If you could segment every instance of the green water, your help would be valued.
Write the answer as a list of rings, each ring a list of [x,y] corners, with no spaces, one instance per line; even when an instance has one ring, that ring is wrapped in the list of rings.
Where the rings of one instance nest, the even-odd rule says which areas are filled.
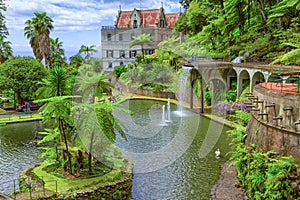
[[[132,191],[132,196],[134,200],[169,199],[209,199],[210,190],[218,179],[220,171],[220,166],[228,159],[226,155],[230,150],[225,132],[228,128],[202,117],[194,113],[186,111],[180,115],[176,114],[177,105],[171,105],[171,122],[162,123],[162,105],[166,105],[166,102],[162,102],[149,100],[131,100],[124,103],[124,107],[133,111],[135,115],[129,115],[124,112],[119,111],[114,113],[124,124],[127,128],[127,141],[118,136],[116,142],[123,152],[123,155],[132,159],[134,163],[134,169]],[[0,127],[0,192],[7,194],[13,190],[13,180],[16,180],[21,171],[33,164],[39,162],[38,156],[39,152],[36,147],[34,140],[37,133],[42,127],[41,122],[31,122],[27,123],[13,124]],[[215,152],[218,147],[221,152],[221,158],[215,158]]]
[[[13,191],[14,187],[14,180],[16,184],[16,188],[18,188],[17,180],[20,173],[22,171],[28,167],[39,162],[38,156],[40,151],[36,148],[35,137],[38,131],[42,129],[42,125],[41,122],[26,122],[24,123],[8,124],[5,126],[0,126],[0,192],[3,193],[8,194]]]
[[[181,115],[176,114],[177,106],[171,104],[171,123],[167,123],[167,127],[162,125],[162,105],[166,105],[166,102],[162,102],[149,100],[131,100],[124,103],[124,107],[133,111],[134,115],[130,116],[122,112],[116,112],[115,116],[122,120],[128,129],[127,134],[128,142],[119,137],[116,143],[122,149],[124,156],[131,158],[134,163],[133,188],[132,193],[133,199],[139,200],[150,199],[209,199],[210,191],[213,186],[217,181],[220,173],[220,167],[227,159],[226,154],[230,151],[229,144],[225,131],[229,129],[222,125],[209,120],[191,112],[186,111]],[[215,158],[215,152],[218,147],[221,152],[221,158]]]

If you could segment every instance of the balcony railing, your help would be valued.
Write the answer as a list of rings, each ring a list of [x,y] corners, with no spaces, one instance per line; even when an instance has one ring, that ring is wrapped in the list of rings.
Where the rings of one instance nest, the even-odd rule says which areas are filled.
[[[101,29],[104,30],[111,30],[117,28],[114,26],[102,26]]]
[[[144,28],[161,28],[159,27],[158,27],[154,25],[155,26],[151,25],[153,26],[146,25],[138,27],[134,26],[126,25],[128,26],[117,26],[119,27],[113,26],[102,26],[101,29],[104,30],[120,29],[129,29]],[[163,27],[166,29],[173,29],[170,27]]]

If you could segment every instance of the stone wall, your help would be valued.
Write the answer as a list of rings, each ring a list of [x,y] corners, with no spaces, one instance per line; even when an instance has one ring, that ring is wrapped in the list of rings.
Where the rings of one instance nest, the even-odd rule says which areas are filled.
[[[248,97],[253,100],[252,101],[251,117],[246,132],[249,134],[246,141],[248,146],[252,143],[257,144],[257,148],[266,151],[271,150],[275,150],[283,155],[290,155],[294,157],[297,164],[300,164],[300,116],[299,112],[300,106],[300,94],[289,94],[272,91],[258,85],[254,87],[253,94]]]
[[[135,88],[127,88],[128,90],[128,92],[135,94],[151,97],[162,98],[166,98],[175,99],[175,93],[173,92],[167,92],[155,91],[143,89]]]

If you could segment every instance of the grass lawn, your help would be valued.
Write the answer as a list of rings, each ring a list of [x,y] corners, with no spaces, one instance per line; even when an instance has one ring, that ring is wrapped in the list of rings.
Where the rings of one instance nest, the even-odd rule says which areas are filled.
[[[37,113],[33,113],[32,115],[28,114],[29,115],[23,115],[19,116],[17,113],[13,113],[10,118],[8,117],[6,117],[0,118],[0,124],[5,124],[14,123],[30,121],[41,120],[43,119],[42,115],[41,115]]]
[[[32,115],[28,114],[29,115],[23,115],[19,116],[17,113],[13,113],[10,118],[8,117],[6,117],[0,118],[0,124],[5,124],[14,123],[30,121],[42,120],[43,118],[43,116],[37,113],[33,113]]]

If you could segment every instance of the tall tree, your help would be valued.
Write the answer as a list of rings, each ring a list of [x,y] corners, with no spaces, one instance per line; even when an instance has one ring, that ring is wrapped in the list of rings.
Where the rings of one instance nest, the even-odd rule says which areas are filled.
[[[70,57],[70,65],[71,65],[76,69],[78,69],[84,62],[84,60],[80,54],[76,54],[76,55]]]
[[[52,26],[53,21],[50,17],[46,15],[46,12],[35,12],[34,15],[36,16],[25,22],[26,27],[24,29],[24,35],[30,40],[29,42],[33,50],[33,52],[36,58],[40,61],[44,59],[45,61],[46,66],[48,66],[49,61],[51,52],[50,45],[50,32],[53,28],[53,24]]]
[[[6,61],[6,60],[12,56],[12,49],[10,45],[11,45],[11,42],[9,41],[5,41],[5,37],[1,36],[0,37],[0,63],[2,63]]]
[[[37,100],[33,102],[40,103],[45,103],[38,111],[43,112],[43,117],[44,115],[43,121],[53,125],[53,127],[57,127],[60,136],[59,140],[60,142],[61,154],[62,174],[65,175],[72,174],[72,165],[71,156],[69,148],[68,136],[69,130],[73,127],[74,123],[74,119],[71,115],[72,102],[71,100],[72,96],[57,96],[49,98]],[[54,128],[54,133],[56,128]]]
[[[134,36],[132,41],[130,43],[130,47],[136,46],[137,45],[141,46],[142,57],[144,60],[144,47],[145,45],[149,45],[149,46],[153,44],[153,37],[149,34],[142,34],[138,36]]]
[[[73,119],[71,116],[72,101],[71,100],[72,96],[66,96],[71,93],[70,84],[70,78],[68,75],[66,70],[61,67],[56,66],[48,71],[47,77],[41,81],[38,82],[40,86],[36,93],[37,97],[40,99],[35,102],[46,103],[40,108],[40,112],[43,112],[44,121],[54,125],[57,129],[60,135],[60,142],[62,165],[62,172],[64,176],[67,172],[72,174],[72,168],[71,155],[69,149],[69,136],[70,131],[67,129],[73,127]],[[68,167],[67,165],[66,160],[68,160]]]
[[[65,59],[64,55],[65,53],[64,49],[62,48],[63,44],[63,42],[58,40],[60,39],[58,38],[54,38],[56,39],[50,38],[50,43],[51,55],[49,60],[50,60],[49,64],[50,68],[54,66],[61,66]]]
[[[93,53],[97,52],[98,51],[94,48],[97,46],[93,45],[89,45],[91,46],[85,45],[81,45],[80,50],[79,48],[79,53],[84,53],[85,55],[85,60],[88,61]]]
[[[0,63],[2,63],[6,60],[11,56],[12,56],[12,52],[11,43],[10,41],[6,41],[7,37],[9,34],[9,33],[6,26],[5,17],[3,13],[4,12],[6,12],[7,8],[4,2],[4,0],[0,0]]]
[[[39,88],[36,92],[36,94],[39,99],[43,99],[48,98],[55,96],[60,96],[69,95],[71,92],[70,84],[70,79],[65,69],[61,67],[54,67],[48,71],[48,75],[47,78],[43,79],[37,83],[41,86]]]
[[[12,89],[16,95],[19,104],[23,103],[23,99],[30,99],[34,98],[34,92],[38,87],[37,81],[39,81],[46,76],[46,71],[40,62],[39,62],[33,58],[27,57],[13,57],[0,65],[0,89]]]
[[[94,99],[96,95],[98,99],[103,98],[103,94],[109,92],[109,88],[114,86],[112,84],[106,81],[107,78],[105,74],[101,73],[95,73],[95,66],[88,64],[86,64],[81,67],[79,71],[79,75],[78,79],[76,83],[77,93],[82,96],[82,100],[83,104],[76,108],[80,113],[76,125],[82,136],[89,139],[88,152],[89,152],[88,163],[89,172],[92,173],[92,166],[93,146],[96,137],[102,141],[102,145],[107,145],[107,142],[110,143],[114,141],[116,136],[116,129],[124,138],[125,136],[123,131],[112,114],[113,108],[111,102],[104,101],[101,103],[94,104]],[[104,146],[101,147],[104,149]]]

